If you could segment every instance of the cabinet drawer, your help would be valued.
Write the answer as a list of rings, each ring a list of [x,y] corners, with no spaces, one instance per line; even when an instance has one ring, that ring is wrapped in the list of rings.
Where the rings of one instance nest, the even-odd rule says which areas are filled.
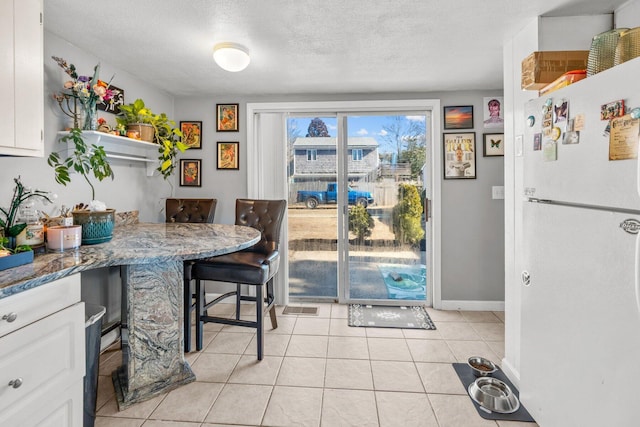
[[[80,301],[81,296],[80,274],[74,274],[17,294],[0,299],[0,337],[21,328],[50,314],[61,310]]]
[[[34,399],[32,407],[21,410],[33,411],[39,408],[37,401],[50,399],[58,393],[83,378],[85,371],[84,343],[85,339],[84,326],[84,303],[78,303],[19,330],[0,339],[0,414],[4,417],[13,412],[25,402]],[[8,384],[13,381],[22,382],[16,389]]]

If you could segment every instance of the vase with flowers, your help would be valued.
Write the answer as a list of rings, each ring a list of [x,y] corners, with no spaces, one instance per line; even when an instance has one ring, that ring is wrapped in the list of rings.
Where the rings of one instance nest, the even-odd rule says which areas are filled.
[[[74,129],[79,127],[79,117],[81,113],[84,119],[82,130],[98,130],[97,104],[111,99],[118,94],[117,90],[110,89],[110,82],[105,82],[99,79],[100,64],[99,63],[94,67],[93,76],[78,75],[76,68],[73,64],[69,64],[62,58],[54,56],[52,57],[71,79],[65,82],[62,91],[53,95],[64,114],[74,119]],[[80,105],[82,112],[78,112],[78,102]]]

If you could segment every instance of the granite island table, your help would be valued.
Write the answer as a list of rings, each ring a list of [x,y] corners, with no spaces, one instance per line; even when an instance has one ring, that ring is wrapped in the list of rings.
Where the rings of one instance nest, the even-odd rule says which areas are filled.
[[[34,263],[0,271],[0,300],[67,276],[100,267],[120,266],[123,286],[123,315],[122,324],[123,364],[112,374],[120,410],[196,379],[184,357],[183,348],[183,262],[232,252],[252,246],[260,240],[260,232],[250,227],[220,224],[157,224],[142,223],[115,228],[111,242],[90,246],[83,246],[76,251],[36,255]]]

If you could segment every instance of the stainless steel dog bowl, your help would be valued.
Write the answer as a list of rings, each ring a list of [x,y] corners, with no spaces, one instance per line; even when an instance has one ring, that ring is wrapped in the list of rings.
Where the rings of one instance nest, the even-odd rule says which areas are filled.
[[[489,377],[479,377],[474,382],[469,385],[468,390],[470,397],[477,403],[483,407],[493,412],[502,413],[512,413],[518,410],[520,404],[518,399],[507,384],[497,378]]]
[[[474,356],[469,358],[467,363],[473,372],[476,377],[490,376],[497,371],[497,367],[494,363],[489,360],[479,356]]]

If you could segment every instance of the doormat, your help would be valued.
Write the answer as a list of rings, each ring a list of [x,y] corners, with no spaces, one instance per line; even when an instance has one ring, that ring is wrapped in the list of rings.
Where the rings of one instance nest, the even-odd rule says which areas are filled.
[[[387,291],[387,295],[389,299],[422,300],[426,300],[426,266],[422,265],[384,264],[379,264],[378,268],[383,278]]]
[[[292,306],[286,305],[282,313],[284,315],[318,315],[318,308],[311,306]]]
[[[350,304],[349,309],[349,326],[356,327],[400,328],[411,329],[431,329],[435,330],[436,328],[423,306],[385,306]]]
[[[524,407],[521,401],[519,409],[512,413],[508,414],[493,412],[483,407],[474,401],[467,393],[467,395],[474,405],[477,411],[482,418],[490,420],[521,421],[519,422],[536,422]],[[469,386],[476,378],[471,369],[466,363],[453,363],[453,368],[467,391]],[[511,389],[515,395],[519,400],[519,392],[516,388],[506,376],[500,368],[498,369],[492,376],[506,383]]]

